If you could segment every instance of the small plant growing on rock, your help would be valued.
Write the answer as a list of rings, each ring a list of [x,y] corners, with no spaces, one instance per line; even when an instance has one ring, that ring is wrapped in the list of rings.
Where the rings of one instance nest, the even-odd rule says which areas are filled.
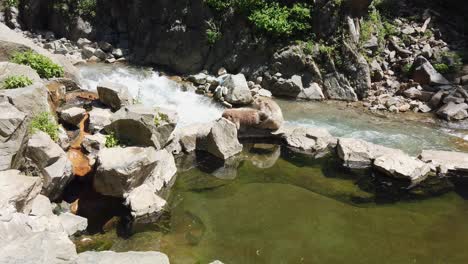
[[[222,35],[218,26],[211,20],[209,21],[207,21],[208,29],[206,30],[206,34],[207,40],[210,45],[214,45],[221,37]]]
[[[41,78],[47,78],[47,79],[55,77],[61,77],[64,75],[64,71],[62,67],[56,64],[50,59],[45,56],[29,50],[24,52],[18,52],[14,54],[11,60],[13,62],[19,64],[27,65],[34,69],[38,73]]]
[[[59,127],[54,118],[47,112],[43,112],[34,117],[31,122],[30,127],[30,133],[32,134],[36,133],[40,131],[44,132],[50,136],[53,141],[58,141],[59,137]]]
[[[116,147],[120,145],[120,143],[118,139],[115,135],[113,132],[105,136],[105,147],[107,148],[111,148]]]
[[[436,63],[438,64],[434,64],[434,68],[440,73],[442,74],[446,74],[451,72],[450,68],[447,64],[443,63]]]
[[[160,126],[162,121],[163,122],[169,123],[169,118],[167,114],[163,113],[162,114],[161,112],[156,114],[154,119],[154,123],[156,126]]]
[[[12,89],[25,87],[32,84],[33,82],[31,79],[23,75],[15,75],[7,77],[4,81],[3,88],[6,89]]]

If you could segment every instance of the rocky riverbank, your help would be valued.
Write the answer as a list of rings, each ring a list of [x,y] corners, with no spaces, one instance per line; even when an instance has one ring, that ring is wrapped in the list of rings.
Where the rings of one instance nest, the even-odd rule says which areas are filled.
[[[227,167],[241,152],[246,142],[277,144],[313,158],[334,155],[340,160],[335,166],[353,170],[368,169],[373,173],[404,183],[408,189],[422,187],[428,181],[436,185],[441,179],[466,177],[468,173],[468,153],[424,150],[415,158],[401,151],[350,138],[335,138],[325,129],[285,125],[281,109],[271,97],[285,97],[303,100],[336,100],[355,101],[362,98],[371,110],[434,112],[450,122],[468,118],[466,75],[448,79],[438,72],[430,60],[442,57],[449,46],[437,36],[425,34],[431,19],[430,13],[424,22],[393,21],[403,28],[382,43],[375,43],[378,35],[371,37],[363,49],[370,55],[383,44],[383,57],[376,56],[370,63],[358,50],[359,36],[351,35],[342,46],[350,61],[350,65],[335,65],[331,52],[317,46],[309,50],[305,43],[291,45],[275,51],[269,65],[233,75],[223,68],[219,69],[216,76],[203,72],[178,79],[186,89],[212,97],[227,108],[217,120],[178,128],[178,114],[172,110],[144,105],[130,94],[125,83],[100,82],[94,92],[79,88],[79,72],[72,64],[103,61],[110,63],[126,61],[126,57],[138,57],[138,53],[130,55],[125,45],[114,46],[106,41],[93,42],[81,37],[74,41],[61,38],[57,40],[52,32],[37,34],[14,32],[0,22],[0,82],[3,86],[9,78],[20,75],[30,80],[21,85],[0,90],[0,193],[0,237],[4,238],[0,248],[0,263],[126,263],[132,261],[139,263],[169,263],[169,258],[161,252],[85,252],[78,254],[70,238],[86,231],[89,220],[85,218],[93,208],[105,208],[97,200],[108,200],[124,212],[118,216],[125,232],[131,230],[134,223],[156,222],[165,210],[167,195],[175,179],[178,167],[189,167],[195,163],[199,154],[206,155]],[[19,27],[17,11],[10,9],[7,20],[11,27]],[[51,71],[47,71],[28,60],[14,59],[19,53],[26,54]],[[352,33],[357,24],[349,18],[348,30]],[[112,224],[113,219],[105,219],[99,229]],[[86,200],[79,193],[85,189],[91,193]],[[86,186],[79,190],[71,190],[74,184]],[[407,68],[407,76],[395,74],[397,68],[402,73]]]

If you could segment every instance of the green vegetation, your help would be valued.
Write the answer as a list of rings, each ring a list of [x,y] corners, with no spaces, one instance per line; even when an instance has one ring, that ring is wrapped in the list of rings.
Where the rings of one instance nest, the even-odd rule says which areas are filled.
[[[44,56],[33,51],[27,51],[23,52],[18,52],[14,54],[11,60],[14,63],[27,65],[34,69],[38,73],[41,78],[46,78],[61,77],[64,75],[64,71],[62,67],[56,64],[50,59]]]
[[[396,27],[387,21],[383,20],[380,13],[377,9],[371,7],[371,11],[369,12],[368,16],[361,24],[361,44],[363,44],[369,40],[373,35],[377,37],[379,44],[383,44],[386,36],[396,35],[397,31]]]
[[[113,132],[105,136],[105,147],[107,148],[111,148],[116,147],[120,145],[120,143],[118,139],[115,135]]]
[[[8,7],[18,7],[19,3],[19,0],[6,0],[5,2],[5,6]]]
[[[401,69],[402,73],[406,76],[409,76],[411,73],[412,63],[408,63],[404,65]]]
[[[271,36],[278,37],[287,37],[293,35],[298,35],[307,32],[311,27],[310,23],[311,13],[311,6],[303,3],[296,3],[290,6],[282,5],[278,1],[255,0],[205,0],[205,4],[216,11],[221,15],[229,9],[239,12],[246,16],[249,21],[255,26],[255,28]],[[219,37],[216,31],[211,29],[209,33],[207,32],[208,39],[212,41]]]
[[[78,3],[78,10],[79,14],[87,18],[94,18],[96,15],[96,0],[79,0]]]
[[[162,122],[169,123],[170,119],[169,121],[169,116],[167,114],[159,112],[159,113],[156,114],[154,118],[154,123],[156,126],[160,126]]]
[[[30,133],[33,134],[39,131],[40,131],[44,132],[50,136],[53,141],[58,141],[58,135],[59,127],[55,120],[51,115],[51,114],[47,112],[43,112],[33,118],[30,125]]]
[[[436,70],[442,74],[453,73],[460,71],[463,65],[463,61],[461,56],[456,52],[450,51],[445,51],[440,54],[436,55],[434,60],[432,62],[433,65]]]
[[[438,64],[434,64],[434,68],[440,73],[442,74],[446,74],[451,72],[450,68],[447,64],[443,63],[436,63]]]
[[[62,14],[63,18],[69,20],[75,17],[80,16],[88,20],[94,19],[96,15],[97,5],[96,0],[53,0],[52,7],[56,12]]]
[[[210,45],[214,45],[221,37],[222,35],[218,26],[211,20],[209,21],[207,21],[208,27],[207,31],[206,29],[206,34],[207,40]]]
[[[4,81],[3,88],[5,89],[9,89],[20,88],[25,87],[32,84],[33,82],[31,79],[23,75],[14,75],[7,77]]]
[[[303,32],[311,28],[309,21],[311,17],[310,12],[310,8],[306,5],[298,3],[299,4],[294,4],[292,8],[289,8],[285,6],[280,6],[277,2],[266,4],[264,8],[254,10],[248,18],[258,29],[274,36],[284,37]]]

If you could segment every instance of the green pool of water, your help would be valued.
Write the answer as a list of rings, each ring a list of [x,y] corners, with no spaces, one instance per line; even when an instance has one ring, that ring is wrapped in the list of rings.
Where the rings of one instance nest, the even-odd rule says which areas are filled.
[[[179,173],[170,195],[168,211],[162,217],[158,223],[135,226],[134,233],[130,238],[120,238],[115,230],[91,236],[92,243],[77,243],[79,250],[100,249],[109,249],[117,251],[142,250],[157,250],[166,253],[173,263],[206,263],[218,259],[227,264],[236,263],[427,263],[468,263],[468,253],[465,249],[468,242],[468,202],[454,192],[431,196],[409,196],[393,202],[377,199],[384,188],[376,188],[369,173],[352,173],[341,170],[334,159],[329,157],[317,160],[302,156],[296,156],[275,147],[256,146],[247,150],[239,157],[228,162],[226,166],[218,168],[209,160],[198,160],[199,166]]]

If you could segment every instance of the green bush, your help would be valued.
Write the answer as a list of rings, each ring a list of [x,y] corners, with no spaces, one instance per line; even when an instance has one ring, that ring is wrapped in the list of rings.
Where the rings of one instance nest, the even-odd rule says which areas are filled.
[[[412,63],[408,63],[406,64],[401,68],[402,72],[405,76],[409,76],[411,73]]]
[[[217,11],[223,11],[227,9],[232,6],[232,1],[226,0],[204,0],[205,4],[211,8]]]
[[[78,5],[78,11],[80,14],[81,15],[87,18],[94,18],[96,15],[96,0],[79,0]]]
[[[54,118],[47,112],[43,112],[32,119],[30,126],[30,133],[34,134],[35,133],[39,131],[43,131],[44,132],[50,136],[52,140],[57,141],[58,141],[58,135],[59,127]]]
[[[31,79],[23,75],[14,75],[7,77],[4,81],[3,88],[5,89],[9,89],[20,88],[25,87],[32,84],[33,82]]]
[[[64,73],[64,71],[62,67],[56,64],[50,59],[42,55],[32,51],[27,51],[23,52],[18,52],[14,54],[11,60],[14,63],[27,65],[34,69],[38,73],[41,78],[45,78],[62,77]]]
[[[449,51],[445,51],[440,54],[436,55],[436,57],[432,62],[433,65],[436,70],[442,74],[453,73],[460,71],[463,65],[463,61],[461,57],[457,52]]]
[[[19,0],[6,0],[5,2],[5,6],[8,7],[18,7],[19,3]]]
[[[251,15],[248,18],[257,28],[273,36],[281,36],[285,37],[295,34],[301,33],[311,28],[309,21],[311,17],[310,12],[310,8],[306,5],[298,3],[299,4],[294,4],[292,8],[289,8],[285,6],[280,6],[278,3],[274,2],[265,5],[265,7],[253,11]]]
[[[444,74],[450,73],[451,71],[450,67],[447,64],[443,63],[436,63],[438,64],[434,64],[434,67],[439,73]]]
[[[214,45],[221,37],[222,35],[218,26],[212,21],[207,21],[208,27],[208,28],[206,31],[206,36],[207,40],[210,45]]]
[[[115,133],[111,133],[105,136],[105,147],[107,148],[111,148],[116,147],[120,145],[120,143],[118,139],[115,135]]]

